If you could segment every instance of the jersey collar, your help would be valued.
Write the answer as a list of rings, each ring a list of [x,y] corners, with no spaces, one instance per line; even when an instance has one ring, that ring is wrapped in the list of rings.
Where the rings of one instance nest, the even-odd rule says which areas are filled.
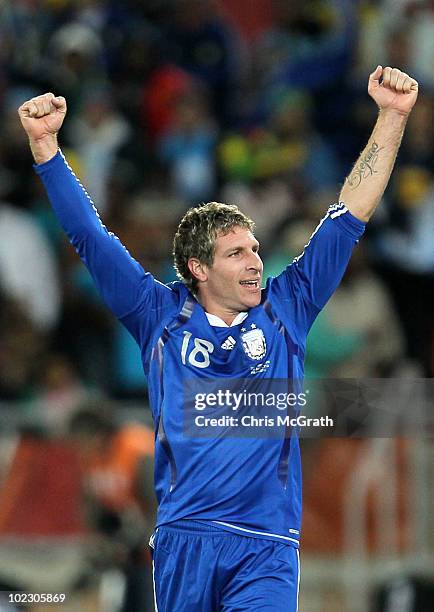
[[[218,316],[205,312],[207,318],[210,325],[214,327],[232,327],[240,324],[248,317],[248,312],[241,312],[237,315],[233,321],[230,326]]]

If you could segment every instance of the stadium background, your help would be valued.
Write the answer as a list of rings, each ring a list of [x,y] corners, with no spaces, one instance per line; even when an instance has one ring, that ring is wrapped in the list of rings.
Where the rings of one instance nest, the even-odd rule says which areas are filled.
[[[119,610],[123,593],[133,598],[125,609],[132,611],[149,586],[149,560],[136,551],[153,518],[150,483],[143,477],[141,492],[134,490],[138,473],[151,462],[150,419],[138,348],[100,302],[87,273],[59,229],[31,165],[31,156],[15,110],[27,98],[48,91],[67,97],[69,111],[59,142],[95,202],[103,219],[141,263],[163,281],[174,280],[170,243],[178,220],[189,205],[210,199],[237,203],[256,220],[267,275],[279,272],[301,249],[328,204],[336,200],[339,187],[369,135],[377,110],[366,92],[367,75],[378,64],[400,67],[420,81],[420,96],[409,123],[390,186],[353,259],[341,287],[316,322],[309,338],[306,371],[314,377],[432,377],[434,368],[433,301],[434,254],[433,107],[434,99],[434,3],[428,0],[123,0],[2,0],[0,10],[0,589],[68,593],[61,610]],[[430,440],[343,440],[304,443],[305,506],[300,611],[307,612],[425,611],[431,608],[434,542],[433,507],[434,448]],[[89,447],[85,432],[93,431],[105,450]],[[87,491],[85,513],[81,487]],[[9,609],[3,595],[0,610]]]

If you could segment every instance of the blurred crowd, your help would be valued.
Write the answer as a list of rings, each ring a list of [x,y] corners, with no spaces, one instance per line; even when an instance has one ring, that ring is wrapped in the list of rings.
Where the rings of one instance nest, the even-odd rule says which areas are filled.
[[[97,432],[114,437],[114,426],[98,420],[95,410],[80,412],[83,406],[108,398],[147,401],[139,350],[123,327],[106,310],[88,274],[61,231],[34,171],[26,137],[17,119],[17,107],[28,98],[49,91],[67,98],[68,115],[59,140],[63,151],[93,199],[107,227],[119,237],[137,260],[163,282],[176,280],[171,259],[172,238],[179,219],[191,204],[212,200],[235,203],[255,220],[267,276],[278,274],[303,247],[328,205],[337,199],[342,182],[367,141],[378,111],[367,93],[367,76],[378,64],[397,66],[420,81],[420,97],[411,115],[391,183],[350,264],[341,286],[317,320],[308,341],[306,375],[320,377],[432,376],[434,368],[434,131],[434,3],[430,0],[110,0],[4,0],[0,4],[0,366],[0,403],[28,412],[39,411],[45,431],[79,437],[81,453],[87,456],[86,439],[99,446]],[[122,456],[132,457],[128,465],[152,454],[145,430],[128,434]],[[110,527],[110,503],[103,505],[105,525]]]
[[[267,275],[278,273],[302,247],[328,204],[336,200],[341,184],[368,138],[378,110],[366,94],[367,75],[377,64],[398,66],[420,81],[420,97],[410,119],[391,184],[338,292],[318,319],[309,341],[307,373],[318,376],[387,376],[404,366],[417,376],[433,375],[434,184],[433,180],[434,8],[430,0],[358,0],[255,0],[147,0],[7,0],[0,5],[0,114],[2,126],[0,149],[0,399],[44,404],[48,423],[56,427],[89,394],[142,398],[146,392],[138,348],[103,306],[87,274],[59,228],[34,172],[25,136],[17,121],[16,109],[25,99],[49,90],[66,97],[70,111],[60,139],[63,150],[93,198],[107,226],[120,237],[133,255],[162,281],[174,280],[170,244],[178,219],[190,205],[211,199],[236,203],[256,221]]]

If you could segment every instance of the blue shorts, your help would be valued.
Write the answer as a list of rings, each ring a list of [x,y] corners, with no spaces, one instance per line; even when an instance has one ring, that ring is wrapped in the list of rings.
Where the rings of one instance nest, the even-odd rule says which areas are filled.
[[[159,612],[296,612],[298,608],[298,597],[300,570],[298,549],[288,545],[269,540],[246,537],[193,521],[182,520],[159,528],[151,540],[152,544],[155,610]]]

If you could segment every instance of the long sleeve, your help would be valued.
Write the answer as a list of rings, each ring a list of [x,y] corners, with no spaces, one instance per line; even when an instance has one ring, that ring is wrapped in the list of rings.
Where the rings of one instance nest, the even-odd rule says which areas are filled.
[[[109,308],[126,326],[141,345],[149,338],[160,310],[171,304],[174,300],[171,289],[155,280],[151,274],[144,271],[142,267],[128,252],[117,237],[104,226],[91,199],[67,163],[60,151],[46,163],[35,165],[35,169],[42,180],[55,213],[59,221],[77,252],[89,271],[101,296]]]
[[[277,295],[283,303],[287,302],[288,308],[285,317],[295,320],[303,338],[307,333],[316,317],[339,285],[349,261],[353,249],[364,231],[365,225],[348,211],[343,203],[331,205],[313,233],[303,252],[277,277],[271,280],[270,290]]]

